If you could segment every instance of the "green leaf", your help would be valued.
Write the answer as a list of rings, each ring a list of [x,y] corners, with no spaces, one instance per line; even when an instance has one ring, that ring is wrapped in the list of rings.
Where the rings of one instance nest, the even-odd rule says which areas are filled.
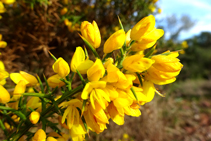
[[[44,74],[43,73],[43,77],[46,84],[48,94],[49,92],[50,94],[50,88],[46,78]]]
[[[139,73],[137,71],[136,74],[138,77],[138,79],[142,87],[143,87],[143,84],[142,79]]]
[[[89,48],[89,50],[90,48],[95,57],[99,58],[100,60],[100,58],[94,47],[82,36],[79,34],[79,35],[85,43]]]
[[[42,82],[39,76],[37,74],[37,78],[40,85],[41,91],[43,94],[44,92],[44,87]]]
[[[131,90],[133,94],[137,101],[138,101],[138,98],[135,91],[133,87],[131,87]]]

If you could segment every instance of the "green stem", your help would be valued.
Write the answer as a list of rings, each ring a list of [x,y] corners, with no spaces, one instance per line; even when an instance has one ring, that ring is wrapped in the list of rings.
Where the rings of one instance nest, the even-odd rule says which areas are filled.
[[[69,92],[67,90],[67,94],[63,94],[65,95],[63,96],[56,101],[57,105],[61,103],[67,99],[69,97],[78,92],[82,90],[84,86],[83,85],[79,85],[78,87]],[[16,141],[24,135],[33,125],[31,122],[29,125],[28,125],[24,128],[22,129],[24,130],[19,130],[16,135],[12,138],[12,141]],[[41,113],[41,117],[45,117],[44,116],[55,108],[53,104],[52,106],[50,106],[45,110]],[[0,106],[0,110],[1,108],[2,107],[4,106]]]
[[[84,37],[80,35],[83,40],[86,44],[91,50],[95,56],[96,57],[100,59],[100,57],[94,48]]]
[[[41,97],[45,97],[46,95],[47,94],[37,93],[22,93],[23,96],[30,96]]]
[[[20,111],[15,110],[15,109],[3,106],[0,106],[0,109],[3,110],[11,111],[20,117],[21,119],[26,120],[26,116]]]

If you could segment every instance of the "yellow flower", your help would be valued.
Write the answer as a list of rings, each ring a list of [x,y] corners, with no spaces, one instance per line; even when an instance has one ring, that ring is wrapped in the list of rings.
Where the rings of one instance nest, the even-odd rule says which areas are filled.
[[[185,54],[185,52],[186,51],[182,50],[178,52],[181,54]]]
[[[7,45],[8,44],[4,41],[2,41],[2,34],[0,34],[0,48],[5,48]],[[0,13],[1,13],[1,12],[0,11]]]
[[[6,10],[4,7],[3,3],[0,1],[0,13],[4,13]]]
[[[104,50],[103,50],[105,54],[109,53],[115,50],[122,48],[122,47],[124,44],[126,36],[124,30],[122,29],[120,30],[119,30],[112,34],[106,41],[104,45]]]
[[[139,41],[134,42],[131,46],[131,50],[134,51],[142,51],[151,47],[154,45],[155,45],[155,44],[157,40],[150,42],[144,42],[144,40],[141,41],[143,42],[137,42]]]
[[[139,41],[142,36],[146,34],[147,31],[150,31],[154,29],[155,23],[155,19],[153,15],[150,15],[146,17],[141,20],[132,28],[130,37],[131,37],[132,40],[136,40]]]
[[[31,113],[29,117],[30,120],[32,124],[35,124],[39,121],[40,117],[40,113],[35,111],[31,112]]]
[[[106,86],[106,82],[102,81],[91,81],[93,82],[88,82],[82,92],[81,97],[81,98],[85,100],[86,98],[87,100],[89,96],[90,98],[89,97],[91,104],[94,110],[95,108],[96,110],[96,106],[94,105],[98,104],[104,109],[105,109],[107,105],[107,101],[110,102],[109,96],[108,93],[107,93],[101,88],[105,88]]]
[[[41,112],[41,107],[42,103],[40,102],[40,98],[38,97],[31,97],[27,102],[26,106],[28,110],[29,107],[33,109],[39,108],[35,111]]]
[[[14,127],[9,124],[10,123],[4,122],[4,125],[6,129],[10,131],[13,130]]]
[[[2,2],[9,5],[14,3],[16,1],[14,0],[1,0]]]
[[[9,77],[9,73],[6,71],[5,72],[5,68],[4,65],[2,61],[0,61],[0,85],[4,85],[6,82],[6,78]]]
[[[16,86],[15,87],[14,92],[13,90],[13,95],[14,99],[17,99],[21,97],[21,94],[25,92],[26,88],[26,82],[24,80],[20,80]]]
[[[101,107],[99,104],[97,104],[95,109],[94,110],[92,106],[91,105],[90,103],[87,107],[87,110],[83,113],[85,114],[83,114],[88,127],[88,128],[94,132],[99,133],[104,131],[104,129],[108,128],[106,127],[106,123],[109,123],[108,118],[105,112]]]
[[[158,13],[161,14],[162,13],[162,9],[160,8],[158,8]]]
[[[11,72],[10,77],[13,81],[13,82],[17,84],[19,81],[24,80],[26,82],[27,86],[34,86],[38,84],[38,82],[36,78],[35,76],[34,78],[34,76],[27,73],[23,71],[20,71],[20,73],[12,73]]]
[[[142,55],[136,54],[138,55],[133,55],[125,58],[124,62],[123,60],[123,65],[124,69],[128,70],[132,72],[142,72],[148,69],[154,62],[153,60],[146,58],[144,58],[144,55]]]
[[[129,44],[131,40],[130,36],[131,32],[131,29],[127,31],[129,32],[126,33],[126,37],[125,42],[126,42],[126,46],[129,46]]]
[[[128,139],[129,137],[130,136],[126,133],[124,133],[123,136],[124,139]]]
[[[70,137],[70,135],[62,133],[61,134],[60,136],[59,134],[55,132],[52,132],[47,135],[49,136],[56,137],[58,141],[67,141]]]
[[[82,22],[81,27],[81,31],[82,35],[94,48],[98,48],[100,46],[101,42],[101,37],[99,29],[95,21],[92,22],[92,24],[87,21],[83,21],[85,22]]]
[[[61,58],[58,58],[54,64],[52,65],[54,66],[52,66],[55,73],[58,73],[59,76],[63,78],[67,76],[70,72],[70,69],[68,64],[64,59],[60,57]]]
[[[155,26],[155,19],[153,15],[151,15],[144,18],[140,21],[132,28],[131,33],[131,39],[136,41],[137,45],[134,45],[130,48],[134,51],[138,51],[149,48],[150,47],[155,44],[158,39],[163,36],[164,32],[162,29],[156,29]]]
[[[183,41],[181,44],[183,48],[188,48],[188,44],[187,41]]]
[[[11,117],[16,123],[18,123],[20,119],[21,118],[16,115],[14,115]]]
[[[79,124],[74,124],[72,128],[69,130],[72,141],[84,141],[85,139],[85,134],[87,133],[82,121],[81,119],[79,122]]]
[[[148,7],[151,12],[155,12],[156,8],[153,4],[150,4],[149,7]]]
[[[61,79],[61,77],[57,74],[55,75],[54,75],[48,78],[47,81],[50,87],[54,88],[58,86],[59,87],[61,87],[65,85],[65,83],[59,79]]]
[[[178,52],[169,52],[169,55],[165,55],[161,54],[162,55],[156,55],[150,58],[156,62],[147,70],[147,74],[145,75],[146,79],[151,81],[156,84],[161,85],[162,85],[174,82],[176,79],[175,77],[179,74],[181,69],[184,66],[178,61],[181,61],[177,58],[176,57],[178,56]]]
[[[65,102],[63,106],[66,107],[67,107],[62,117],[62,121],[61,122],[62,124],[65,123],[65,119],[67,119],[67,125],[70,130],[73,126],[74,125],[78,125],[80,120],[81,120],[81,118],[79,114],[79,112],[77,108],[81,109],[82,107],[82,102],[80,100],[76,99],[73,99],[67,102]]]
[[[10,101],[10,95],[6,89],[1,85],[0,86],[0,92],[1,90],[0,99],[0,103],[6,104],[6,103]]]
[[[111,102],[107,108],[108,113],[110,117],[115,123],[119,125],[123,125],[124,123],[124,112],[123,115],[120,111],[120,109],[118,109],[114,106],[113,101],[112,104]],[[123,112],[123,109],[122,110]]]
[[[87,72],[87,76],[89,81],[97,81],[104,76],[105,72],[105,70],[103,65],[100,59],[96,59],[95,63],[89,68]]]
[[[39,129],[34,135],[32,139],[32,141],[46,141],[46,133],[41,129]]]
[[[145,80],[143,83],[143,87],[141,88],[143,88],[143,92],[142,92],[146,97],[146,99],[140,103],[142,104],[140,105],[143,105],[148,102],[152,101],[152,100],[154,97],[156,89],[155,88],[153,83],[149,81]]]
[[[77,47],[75,52],[72,58],[71,63],[71,70],[74,72],[76,72],[77,69],[81,74],[86,74],[88,69],[93,65],[93,61],[92,61],[88,59],[85,60],[85,54],[82,48],[81,47]]]
[[[68,10],[65,6],[60,12],[61,15],[65,15],[67,12]]]

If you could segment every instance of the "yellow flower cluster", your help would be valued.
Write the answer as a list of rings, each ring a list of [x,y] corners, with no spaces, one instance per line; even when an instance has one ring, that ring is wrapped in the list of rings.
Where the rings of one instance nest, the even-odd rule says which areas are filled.
[[[84,140],[85,136],[90,130],[97,133],[101,133],[106,129],[110,119],[119,125],[123,125],[125,115],[137,117],[141,115],[140,106],[153,100],[156,91],[160,94],[156,89],[154,84],[161,85],[168,84],[174,82],[181,69],[183,66],[178,58],[178,52],[173,52],[167,51],[161,54],[153,55],[155,49],[157,40],[164,35],[164,30],[155,28],[155,19],[153,15],[149,15],[141,20],[131,29],[126,34],[120,20],[121,29],[112,34],[105,42],[103,46],[104,55],[102,59],[95,50],[101,46],[101,37],[99,29],[95,20],[91,24],[87,21],[82,22],[80,30],[81,32],[81,37],[95,56],[95,60],[90,60],[86,48],[77,47],[70,63],[66,62],[62,57],[56,58],[51,54],[55,61],[52,67],[55,74],[46,80],[46,88],[40,89],[44,93],[44,89],[51,91],[49,87],[53,88],[62,87],[62,93],[64,94],[54,98],[52,92],[44,94],[39,93],[30,93],[39,97],[31,97],[26,104],[27,110],[30,108],[29,119],[33,125],[38,123],[44,119],[41,115],[47,114],[47,112],[41,113],[45,108],[51,107],[50,103],[61,112],[57,122],[63,127],[69,130],[69,135],[62,136],[56,133],[46,135],[45,131],[39,129],[34,135],[32,141],[46,141],[51,141],[67,138],[71,135],[72,141],[79,141]],[[0,102],[4,104],[8,103],[11,108],[18,109],[18,101],[22,95],[26,94],[26,87],[33,87],[42,86],[39,77],[35,77],[25,72],[21,71],[18,73],[11,73],[10,77],[16,85],[11,100],[17,102],[9,103],[10,99],[10,95],[4,87],[0,85],[0,89],[2,93],[0,98]],[[83,83],[73,90],[71,84],[76,73]],[[9,75],[4,71],[4,67],[0,65],[1,82]],[[52,101],[43,106],[43,100]],[[115,51],[115,58],[111,57]],[[55,101],[58,105],[55,106]],[[72,73],[70,78],[70,73]]]
[[[68,63],[61,58],[57,59],[53,66],[53,70],[57,74],[49,78],[48,82],[51,87],[60,87],[66,85],[61,79],[65,79],[71,71],[75,73],[87,75],[87,81],[83,80],[84,84],[83,91],[79,92],[76,98],[62,103],[60,106],[65,109],[64,113],[61,119],[62,126],[68,129],[73,140],[82,140],[89,129],[94,132],[99,133],[103,132],[107,128],[106,124],[109,124],[109,119],[112,119],[116,124],[120,125],[124,124],[124,119],[125,115],[133,116],[137,117],[141,115],[140,106],[152,100],[156,91],[154,84],[161,85],[171,83],[177,79],[175,78],[179,73],[182,67],[182,65],[177,57],[179,52],[170,52],[168,51],[158,55],[152,55],[153,53],[154,46],[159,38],[163,36],[164,32],[162,29],[155,29],[155,19],[153,15],[150,15],[139,22],[130,30],[126,34],[123,29],[118,30],[109,37],[104,44],[103,52],[105,53],[104,57],[102,61],[96,53],[95,49],[100,47],[101,43],[101,36],[97,25],[94,20],[91,24],[87,21],[82,22],[81,27],[81,37],[92,50],[96,57],[95,61],[90,60],[86,51],[81,47],[77,47],[72,59],[69,67]],[[108,55],[117,50],[121,50],[121,54],[116,58],[112,58]],[[148,49],[151,48],[149,52],[145,53],[146,49]],[[86,128],[84,123],[86,123]]]

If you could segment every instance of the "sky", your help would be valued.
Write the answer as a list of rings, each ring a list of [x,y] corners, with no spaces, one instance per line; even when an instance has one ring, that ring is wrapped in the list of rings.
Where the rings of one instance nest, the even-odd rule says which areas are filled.
[[[162,9],[162,13],[158,15],[156,15],[156,19],[161,19],[171,15],[174,14],[179,17],[180,17],[183,15],[188,15],[195,23],[195,24],[192,28],[187,31],[184,31],[180,33],[179,40],[184,40],[188,38],[195,36],[193,35],[198,35],[203,31],[207,31],[211,32],[211,0],[159,0],[157,4]]]

